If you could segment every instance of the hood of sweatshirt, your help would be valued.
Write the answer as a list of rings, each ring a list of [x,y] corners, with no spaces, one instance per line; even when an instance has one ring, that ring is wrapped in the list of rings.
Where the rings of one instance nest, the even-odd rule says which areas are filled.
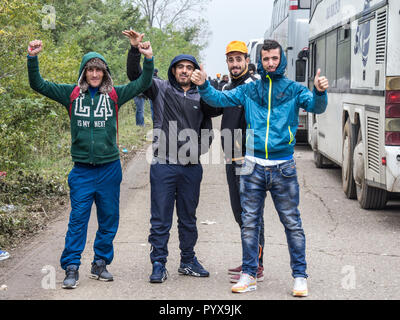
[[[104,64],[105,68],[102,83],[99,88],[99,92],[106,94],[110,93],[112,89],[113,85],[113,81],[111,77],[111,73],[109,69],[108,65],[104,57],[100,54],[96,52],[89,52],[83,56],[79,70],[79,75],[78,84],[82,92],[88,91],[89,85],[86,80],[86,69],[88,62],[94,59],[100,59]],[[101,67],[103,70],[104,68],[102,65]]]
[[[280,53],[281,51],[280,59],[280,63],[277,69],[273,72],[267,72],[264,68],[262,64],[261,57],[260,60],[259,59],[257,70],[260,75],[262,80],[266,81],[267,76],[270,76],[271,79],[283,77],[287,66],[287,58],[281,46],[280,48]],[[261,51],[260,54],[261,56]]]
[[[195,69],[200,69],[200,67],[197,61],[194,56],[190,55],[183,54],[175,57],[171,62],[168,72],[168,78],[170,83],[176,88],[180,90],[182,90],[181,86],[178,83],[172,71],[172,68],[179,62],[185,60],[189,61],[193,63],[195,67]],[[194,89],[197,87],[192,83],[191,87]]]

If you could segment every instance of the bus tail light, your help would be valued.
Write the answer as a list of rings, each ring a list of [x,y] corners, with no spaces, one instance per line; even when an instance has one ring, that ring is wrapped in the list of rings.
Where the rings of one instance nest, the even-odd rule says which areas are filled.
[[[290,10],[298,10],[299,6],[298,0],[290,0],[289,9]]]
[[[400,118],[400,104],[387,104],[386,107],[386,118]]]
[[[385,143],[388,146],[400,146],[400,132],[386,132]]]
[[[400,146],[400,77],[387,77],[386,82],[386,100],[385,111],[386,123],[385,144],[389,146]]]
[[[386,96],[386,103],[391,104],[399,104],[400,102],[400,91],[387,91]]]

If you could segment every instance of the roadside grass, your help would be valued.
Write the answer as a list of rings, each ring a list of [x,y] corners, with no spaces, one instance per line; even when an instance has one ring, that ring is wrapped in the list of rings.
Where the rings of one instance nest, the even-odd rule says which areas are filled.
[[[69,204],[69,198],[68,175],[73,166],[70,154],[70,132],[68,130],[59,134],[58,143],[44,146],[42,150],[37,150],[28,163],[24,163],[19,171],[7,172],[7,177],[0,177],[0,249],[14,249],[25,239],[43,230],[47,224],[68,208]],[[146,144],[146,134],[152,127],[149,101],[146,101],[145,110],[145,127],[135,126],[135,108],[133,100],[123,106],[119,113],[119,138],[121,161],[124,168],[134,154]]]
[[[151,116],[150,105],[148,100],[146,100],[145,107],[145,127],[136,126],[135,110],[135,106],[133,101],[129,102],[122,107],[119,113],[119,141],[122,166],[124,167],[126,164],[137,151],[141,149],[148,143],[147,138],[148,133],[152,128],[152,121]]]

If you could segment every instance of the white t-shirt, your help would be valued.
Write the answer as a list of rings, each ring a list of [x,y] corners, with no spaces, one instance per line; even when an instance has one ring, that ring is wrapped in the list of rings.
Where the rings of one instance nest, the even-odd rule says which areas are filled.
[[[258,164],[262,166],[275,166],[286,162],[292,160],[273,160],[263,159],[247,155],[246,154],[245,158],[254,163]]]

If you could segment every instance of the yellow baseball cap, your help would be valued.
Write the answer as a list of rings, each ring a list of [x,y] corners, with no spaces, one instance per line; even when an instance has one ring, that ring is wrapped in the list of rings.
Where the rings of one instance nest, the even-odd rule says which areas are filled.
[[[244,42],[240,41],[231,41],[226,48],[226,54],[230,53],[231,52],[240,52],[246,54],[248,54],[248,50],[247,46]]]

